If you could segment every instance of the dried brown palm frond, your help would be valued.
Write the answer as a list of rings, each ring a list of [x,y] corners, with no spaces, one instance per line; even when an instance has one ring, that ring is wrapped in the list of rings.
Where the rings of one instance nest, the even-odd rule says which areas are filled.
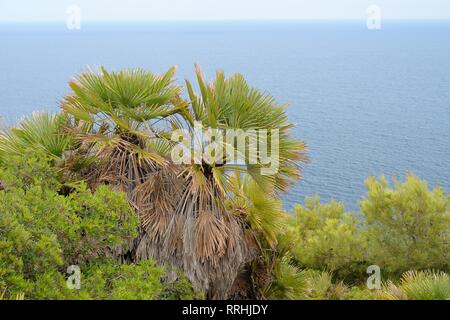
[[[193,243],[195,246],[193,249],[201,260],[205,261],[209,259],[213,259],[224,255],[227,247],[227,235],[229,231],[222,216],[216,217],[213,212],[203,211],[198,213],[194,228],[194,235],[195,237]]]
[[[180,198],[182,183],[175,173],[176,168],[168,166],[163,169],[149,172],[144,178],[142,183],[137,184],[131,196],[131,201],[138,210],[142,228],[149,231],[148,236],[158,243],[163,239],[163,236],[168,227],[176,206]]]
[[[182,173],[176,181],[172,181],[167,187],[154,192],[148,192],[145,201],[139,203],[146,208],[142,221],[145,226],[143,235],[140,240],[135,254],[138,259],[143,259],[152,257],[163,263],[168,263],[181,269],[196,288],[206,291],[210,298],[225,298],[240,268],[250,259],[251,251],[247,248],[241,219],[228,213],[223,206],[224,194],[208,181],[197,182],[191,175]],[[154,181],[144,183],[148,187],[157,183],[167,183],[173,176],[167,181],[167,175],[156,174]],[[182,192],[173,193],[175,184]],[[154,205],[156,199],[160,199],[161,207]],[[168,198],[175,201],[167,202]]]
[[[130,197],[134,188],[139,184],[143,182],[150,173],[157,172],[169,164],[168,160],[162,155],[155,150],[149,149],[144,139],[140,137],[134,136],[112,135],[108,137],[99,137],[95,134],[78,134],[77,136],[83,144],[89,144],[94,146],[90,148],[90,155],[97,159],[96,168],[96,175],[94,183],[107,183],[123,191],[126,191]],[[92,181],[91,177],[86,178]]]

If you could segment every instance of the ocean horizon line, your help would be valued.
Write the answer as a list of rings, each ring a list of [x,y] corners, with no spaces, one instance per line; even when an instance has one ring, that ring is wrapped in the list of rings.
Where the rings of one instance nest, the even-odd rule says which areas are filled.
[[[323,18],[295,19],[262,19],[256,18],[254,19],[164,19],[142,20],[91,20],[89,19],[83,20],[83,23],[90,24],[125,24],[168,23],[214,23],[233,22],[256,23],[260,22],[264,23],[268,22],[283,23],[300,23],[304,22],[307,23],[316,22],[320,23],[327,22],[336,22],[340,23],[351,22],[365,22],[366,18],[356,18],[352,19],[342,18],[333,19]],[[384,18],[382,22],[450,22],[450,17],[448,18]],[[0,21],[0,24],[57,24],[67,22],[63,19],[59,20],[26,20],[28,21],[20,20],[6,20]]]

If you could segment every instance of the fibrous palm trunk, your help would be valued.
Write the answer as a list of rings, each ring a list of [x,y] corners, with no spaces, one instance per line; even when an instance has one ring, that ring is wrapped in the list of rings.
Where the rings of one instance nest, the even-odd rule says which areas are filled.
[[[115,189],[127,193],[130,203],[135,209],[140,219],[139,236],[130,242],[129,247],[116,251],[118,259],[133,262],[143,259],[155,259],[158,263],[180,269],[196,288],[205,292],[208,299],[224,299],[243,296],[231,293],[237,277],[242,277],[241,269],[253,259],[255,253],[247,244],[245,227],[240,218],[227,212],[223,205],[225,197],[210,180],[206,185],[199,187],[191,176],[170,164],[161,165],[148,160],[143,160],[126,148],[128,142],[100,153],[100,165],[97,170],[97,174],[90,177],[92,186],[100,184],[109,184]]]

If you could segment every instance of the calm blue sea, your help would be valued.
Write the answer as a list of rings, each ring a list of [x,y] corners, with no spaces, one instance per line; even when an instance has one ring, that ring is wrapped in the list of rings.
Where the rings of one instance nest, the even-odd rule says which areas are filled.
[[[291,104],[288,110],[291,121],[297,124],[294,134],[309,144],[311,162],[304,167],[304,179],[296,185],[286,197],[286,206],[303,201],[305,196],[317,193],[325,200],[335,198],[344,201],[349,209],[356,209],[358,201],[365,192],[363,181],[369,174],[403,177],[406,172],[414,172],[428,181],[430,185],[440,185],[450,192],[450,22],[384,22],[380,31],[367,30],[364,22],[224,22],[121,24],[83,24],[80,31],[68,31],[63,24],[0,24],[0,115],[10,123],[35,110],[58,110],[59,99],[68,92],[67,80],[87,66],[95,67],[103,65],[109,68],[141,67],[160,72],[175,64],[179,65],[178,79],[193,78],[193,64],[199,63],[208,77],[212,77],[216,68],[224,69],[227,73],[242,72],[252,85],[268,91],[280,101]]]

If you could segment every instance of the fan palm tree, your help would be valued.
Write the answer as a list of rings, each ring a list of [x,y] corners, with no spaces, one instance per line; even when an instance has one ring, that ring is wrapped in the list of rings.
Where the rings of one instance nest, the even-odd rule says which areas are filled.
[[[196,136],[195,126],[199,124],[203,128],[211,128],[225,135],[231,130],[268,130],[269,135],[272,131],[278,132],[278,154],[270,158],[275,160],[278,170],[270,176],[261,173],[270,164],[259,162],[251,162],[249,153],[241,154],[241,161],[229,160],[225,150],[231,145],[233,153],[238,153],[236,141],[219,141],[217,156],[211,162],[196,158],[198,150],[194,150],[191,163],[185,163],[179,176],[184,179],[181,197],[167,224],[168,228],[160,236],[161,241],[155,244],[166,260],[177,257],[174,262],[178,264],[192,281],[207,289],[209,298],[224,298],[230,296],[236,278],[244,266],[253,260],[259,252],[254,245],[258,238],[254,231],[262,231],[263,236],[273,239],[280,225],[278,221],[269,226],[268,221],[255,219],[255,212],[262,209],[260,217],[264,217],[264,209],[279,215],[280,208],[260,205],[253,196],[258,192],[263,196],[276,199],[279,193],[287,190],[292,182],[300,178],[299,163],[305,160],[305,143],[289,137],[290,124],[284,111],[285,107],[277,104],[272,97],[249,86],[241,75],[236,74],[227,79],[220,70],[212,82],[206,83],[198,66],[196,72],[200,94],[196,94],[190,82],[186,81],[191,106],[183,115],[185,127],[194,139],[202,154],[204,140]],[[250,136],[246,147],[256,146],[256,157],[261,158],[263,151]],[[234,205],[232,211],[225,205],[228,199],[233,199]],[[246,190],[254,194],[243,195],[242,190]],[[244,202],[252,204],[238,207]],[[272,142],[271,150],[277,150]]]
[[[289,136],[290,125],[283,106],[277,104],[272,97],[249,86],[241,75],[234,75],[227,79],[221,71],[208,85],[198,67],[196,71],[200,94],[196,94],[190,82],[186,81],[190,101],[181,99],[181,88],[173,83],[174,67],[163,75],[157,75],[141,70],[127,70],[110,73],[103,69],[97,74],[93,72],[83,73],[70,83],[73,93],[63,100],[62,109],[74,117],[74,132],[81,142],[80,153],[94,155],[99,159],[95,171],[90,171],[88,178],[93,188],[99,183],[107,183],[127,193],[141,220],[141,232],[128,253],[132,259],[156,258],[160,262],[179,267],[196,288],[206,290],[208,298],[226,298],[232,296],[233,286],[238,275],[261,251],[260,239],[273,245],[283,215],[278,197],[280,193],[286,191],[292,182],[300,178],[299,163],[305,160],[305,144]],[[178,143],[170,140],[170,131],[183,128],[196,137],[195,126],[199,125],[224,132],[230,129],[253,130],[268,130],[269,149],[277,151],[276,157],[271,157],[273,163],[251,162],[247,153],[240,154],[242,161],[228,160],[225,156],[209,161],[196,158],[181,165],[175,165],[170,157],[172,148]],[[277,170],[270,176],[261,173],[275,163]],[[231,143],[224,141],[219,147],[237,149],[234,139]],[[257,145],[257,159],[267,155]],[[251,136],[246,145],[256,145]],[[205,141],[200,140],[200,152]],[[278,139],[271,139],[275,131]],[[198,155],[196,149],[191,154]]]

